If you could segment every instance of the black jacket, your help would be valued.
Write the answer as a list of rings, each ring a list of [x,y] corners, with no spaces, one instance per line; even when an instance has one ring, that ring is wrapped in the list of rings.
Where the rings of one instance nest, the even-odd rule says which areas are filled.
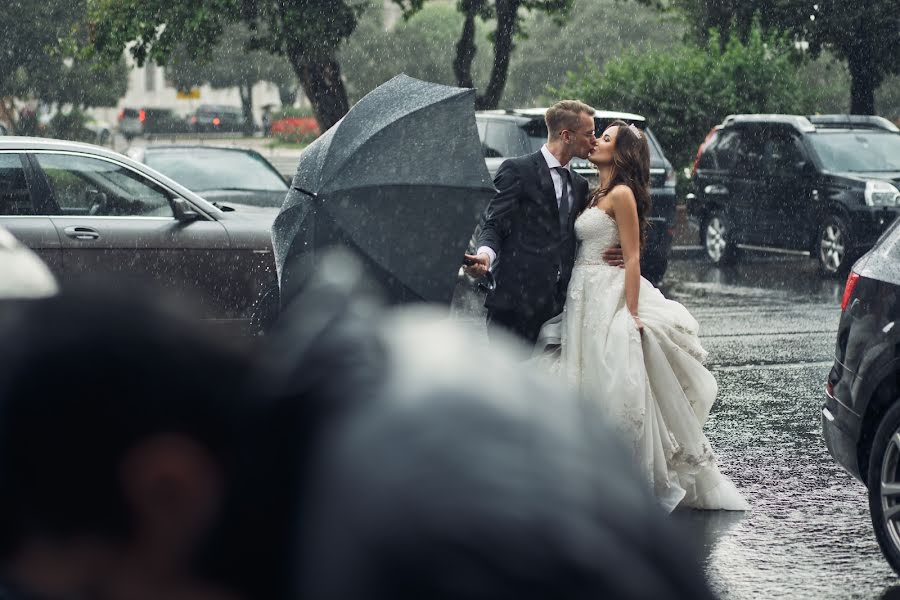
[[[585,207],[588,194],[588,182],[575,172],[570,173],[574,200],[569,213],[568,227],[565,236],[560,230],[558,205],[550,171],[543,154],[539,152],[506,160],[500,167],[494,179],[497,192],[487,207],[478,246],[488,246],[498,254],[497,264],[492,270],[497,287],[487,296],[485,304],[489,309],[513,310],[526,314],[546,310],[555,303],[561,304],[571,273],[575,255],[574,219]]]

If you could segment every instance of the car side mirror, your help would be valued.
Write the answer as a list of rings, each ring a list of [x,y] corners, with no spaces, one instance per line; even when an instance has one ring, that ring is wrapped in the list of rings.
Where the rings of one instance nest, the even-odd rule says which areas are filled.
[[[177,197],[172,199],[172,206],[175,219],[184,223],[192,222],[200,219],[201,215],[187,202],[182,198]]]

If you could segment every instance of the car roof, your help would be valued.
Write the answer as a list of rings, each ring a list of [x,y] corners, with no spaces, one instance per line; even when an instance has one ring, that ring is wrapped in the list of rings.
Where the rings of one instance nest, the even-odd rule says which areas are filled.
[[[247,147],[237,146],[224,146],[205,144],[154,144],[141,147],[144,152],[148,151],[153,152],[160,150],[170,151],[173,150],[204,150],[231,151],[245,153],[258,153],[255,149]]]
[[[46,138],[19,136],[0,136],[0,151],[28,151],[37,150],[71,152],[80,152],[121,162],[136,170],[161,181],[181,194],[200,204],[201,208],[210,212],[221,212],[220,210],[197,194],[163,174],[134,159],[121,153],[99,146],[91,144]]]
[[[539,118],[544,118],[548,107],[539,108],[485,110],[476,112],[477,115],[490,115],[514,117]],[[607,119],[618,119],[641,122],[647,121],[644,116],[638,114],[618,111],[595,110],[594,118]]]
[[[823,130],[833,131],[838,129],[853,130],[865,129],[871,131],[880,131],[896,133],[900,131],[897,126],[882,117],[865,115],[845,115],[837,114],[805,116],[801,115],[779,114],[734,114],[726,117],[720,126],[725,127],[744,124],[779,124],[791,126],[804,133],[811,133]]]

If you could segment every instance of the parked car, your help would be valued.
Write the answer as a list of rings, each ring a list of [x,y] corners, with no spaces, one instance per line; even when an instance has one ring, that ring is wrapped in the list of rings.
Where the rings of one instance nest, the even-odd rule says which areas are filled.
[[[900,130],[884,118],[869,116],[823,115],[806,117],[797,115],[731,115],[715,128],[701,147],[691,177],[687,205],[689,214],[699,222],[701,241],[711,262],[724,265],[735,260],[741,250],[762,250],[805,254],[817,258],[822,274],[844,274],[856,258],[869,249],[900,212]]]
[[[289,190],[289,186],[273,165],[257,152],[251,149],[194,145],[154,145],[132,148],[126,153],[131,157],[166,175],[211,202],[238,205],[244,210],[267,209],[279,209]]]
[[[634,124],[647,133],[651,159],[651,195],[652,207],[646,245],[642,251],[641,262],[642,275],[654,283],[659,283],[667,269],[675,223],[675,196],[676,174],[670,163],[665,157],[659,143],[653,135],[643,116],[631,113],[604,111],[597,111],[594,118],[598,137],[612,121],[619,119]],[[502,162],[508,158],[538,151],[547,140],[547,130],[544,118],[547,108],[476,111],[476,122],[488,170],[493,178]],[[575,158],[572,163],[573,169],[586,178],[592,188],[599,184],[597,170],[587,160]]]
[[[148,280],[197,302],[199,316],[245,332],[252,319],[265,322],[267,316],[258,314],[260,299],[277,287],[270,232],[277,210],[245,212],[226,206],[216,206],[166,176],[123,155],[93,145],[26,137],[0,138],[0,224],[38,254],[62,283],[98,272],[110,273],[126,284],[131,280]]]
[[[146,135],[184,133],[188,133],[192,130],[186,119],[179,116],[170,109],[158,108],[123,108],[118,115],[119,127],[119,132],[128,139]]]
[[[238,107],[215,105],[200,105],[190,119],[192,130],[199,133],[210,132],[240,132],[244,130],[246,122],[242,109]]]
[[[841,466],[867,486],[871,519],[876,537],[884,555],[895,571],[900,575],[900,328],[895,326],[900,317],[900,223],[896,221],[867,254],[856,262],[848,277],[841,306],[842,312],[837,335],[834,364],[826,380],[822,422],[823,437],[830,453]]]

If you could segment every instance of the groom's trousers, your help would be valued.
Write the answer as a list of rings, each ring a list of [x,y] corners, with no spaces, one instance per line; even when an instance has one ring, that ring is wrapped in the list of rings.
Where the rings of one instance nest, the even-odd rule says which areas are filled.
[[[561,312],[564,304],[565,292],[557,293],[553,299],[543,305],[527,311],[521,310],[489,309],[487,315],[487,327],[489,339],[493,340],[499,330],[507,334],[512,334],[530,346],[534,345],[543,324],[547,321]]]

